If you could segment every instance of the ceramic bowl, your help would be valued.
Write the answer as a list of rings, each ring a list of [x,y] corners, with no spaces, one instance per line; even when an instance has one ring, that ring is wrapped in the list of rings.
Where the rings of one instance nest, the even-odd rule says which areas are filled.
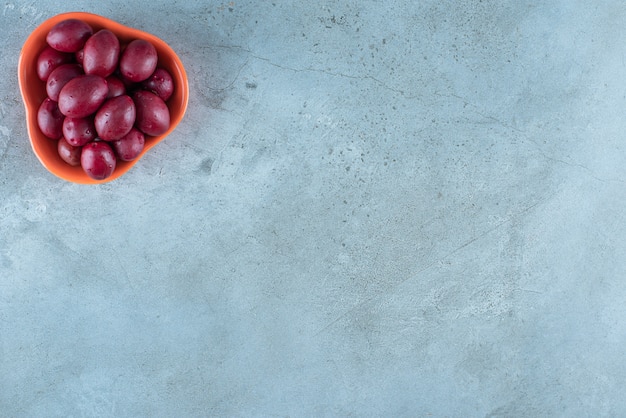
[[[130,170],[147,152],[171,133],[183,118],[188,104],[189,89],[186,73],[181,61],[174,51],[162,40],[153,35],[140,30],[131,28],[99,15],[81,12],[71,12],[57,15],[45,21],[32,32],[24,43],[19,59],[18,70],[19,85],[25,108],[27,131],[33,151],[44,167],[59,178],[75,183],[94,184],[111,181],[118,178]],[[128,162],[118,160],[114,174],[103,180],[95,180],[89,177],[80,166],[74,167],[67,164],[58,156],[56,140],[51,140],[41,133],[37,123],[37,112],[42,101],[47,97],[45,85],[38,77],[36,71],[37,57],[46,45],[46,36],[50,29],[59,22],[70,18],[81,19],[90,25],[95,32],[105,27],[117,35],[122,45],[134,39],[143,39],[153,43],[158,53],[158,65],[169,71],[174,81],[174,93],[167,103],[170,113],[170,127],[164,134],[152,137],[146,136],[145,148],[135,160]]]

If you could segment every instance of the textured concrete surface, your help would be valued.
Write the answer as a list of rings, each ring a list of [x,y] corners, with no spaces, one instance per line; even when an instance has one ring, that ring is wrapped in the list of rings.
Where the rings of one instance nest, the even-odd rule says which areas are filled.
[[[222,417],[274,416],[489,417],[626,416],[625,308],[626,288],[626,7],[622,1],[370,1],[283,2],[113,1],[101,3],[4,1],[0,15],[3,45],[0,95],[0,415],[4,417]],[[28,143],[16,73],[19,51],[30,30],[49,16],[72,9],[95,12],[162,37],[179,53],[187,68],[192,89],[188,114],[177,130],[122,179],[99,187],[68,184],[50,175],[35,158]]]

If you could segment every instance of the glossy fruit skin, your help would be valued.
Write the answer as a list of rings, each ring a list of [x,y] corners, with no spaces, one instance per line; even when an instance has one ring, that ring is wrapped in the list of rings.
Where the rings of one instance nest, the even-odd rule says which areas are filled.
[[[76,62],[82,66],[84,55],[84,49],[81,49],[74,54],[74,55]]]
[[[116,165],[116,156],[110,145],[106,142],[102,141],[95,141],[89,143],[82,147],[80,165],[88,176],[96,180],[103,180],[110,176],[114,172]]]
[[[84,45],[88,38],[92,35],[93,31],[91,27],[84,21],[77,19],[67,19],[54,25],[47,35],[46,40],[49,45],[55,49],[62,52],[69,52],[73,53],[79,51]]]
[[[98,137],[106,141],[112,141],[117,140],[125,136],[131,129],[135,123],[136,111],[134,101],[127,95],[121,95],[116,97],[106,100],[98,110],[95,116],[94,122]]]
[[[118,64],[120,49],[120,45],[118,37],[107,29],[102,29],[91,36],[85,43],[82,62],[85,73],[97,75],[106,78],[114,72]]]
[[[128,44],[121,55],[119,66],[121,75],[126,79],[132,82],[140,82],[145,80],[152,75],[156,68],[158,60],[157,52],[155,48],[150,42],[140,39],[135,39]]]
[[[107,99],[115,97],[126,94],[126,87],[119,77],[115,76],[116,75],[112,75],[106,78],[109,91],[107,95]]]
[[[111,143],[116,154],[121,161],[133,161],[143,151],[145,143],[145,137],[143,133],[135,128],[132,128],[130,132],[121,139]]]
[[[66,83],[59,93],[59,110],[66,116],[76,118],[80,118],[88,116],[96,112],[96,111],[104,101],[108,93],[108,88],[105,78],[95,75],[86,74],[78,76]]]
[[[76,166],[80,165],[81,153],[81,147],[77,147],[70,144],[65,140],[62,136],[58,141],[57,148],[58,153],[61,159],[68,164],[72,166]]]
[[[38,56],[37,63],[37,74],[40,80],[46,81],[54,69],[63,64],[71,63],[73,59],[73,54],[61,52],[47,45]]]
[[[94,124],[93,117],[89,116],[84,118],[74,118],[66,117],[63,123],[63,136],[68,143],[73,146],[78,147],[82,146],[95,139],[96,137],[96,132]]]
[[[38,126],[43,134],[50,139],[59,139],[62,135],[62,127],[65,116],[59,111],[57,102],[54,101],[49,98],[46,98],[39,107],[37,117]]]
[[[82,68],[77,64],[63,64],[53,70],[50,74],[46,82],[46,91],[49,98],[55,101],[58,101],[60,91],[64,85],[72,79],[83,74]]]
[[[169,127],[170,123],[170,115],[168,107],[162,99],[152,92],[139,90],[134,93],[132,97],[136,107],[136,127],[146,135],[155,136],[165,133]]]
[[[143,88],[156,94],[164,101],[167,101],[172,95],[174,90],[174,86],[173,79],[170,73],[166,70],[162,68],[157,68],[154,72],[148,79],[144,80],[141,84]]]

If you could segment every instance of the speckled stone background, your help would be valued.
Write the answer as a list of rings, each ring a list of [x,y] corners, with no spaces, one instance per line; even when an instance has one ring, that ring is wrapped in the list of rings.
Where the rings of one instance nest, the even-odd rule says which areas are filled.
[[[432,0],[292,2],[248,1],[113,1],[99,2],[59,1],[8,1],[1,3],[0,157],[0,415],[4,417],[581,417],[626,416],[626,303],[626,4],[621,1],[470,1]],[[30,31],[50,16],[72,10],[90,11],[155,34],[173,46],[186,66],[192,88],[188,112],[177,130],[118,181],[99,186],[81,186],[59,180],[43,169],[29,146],[16,73],[19,52]]]

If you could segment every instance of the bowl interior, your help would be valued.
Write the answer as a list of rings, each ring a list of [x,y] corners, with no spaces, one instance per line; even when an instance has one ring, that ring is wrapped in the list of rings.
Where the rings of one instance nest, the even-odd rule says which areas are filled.
[[[153,35],[136,29],[130,28],[111,20],[98,15],[80,12],[73,12],[57,15],[45,21],[32,32],[25,42],[21,52],[18,67],[18,75],[19,85],[25,107],[28,133],[32,148],[40,162],[52,173],[61,178],[71,182],[86,184],[91,184],[107,182],[118,178],[125,173],[153,147],[175,129],[183,117],[188,103],[188,82],[185,70],[178,56],[165,42]],[[165,68],[172,75],[174,82],[174,93],[167,103],[170,113],[170,127],[164,134],[152,137],[146,136],[145,148],[136,159],[130,162],[119,161],[113,174],[105,180],[93,180],[79,167],[73,167],[67,164],[58,156],[56,140],[51,140],[41,133],[37,123],[37,112],[42,101],[47,97],[45,83],[39,80],[36,71],[37,57],[45,47],[47,33],[56,23],[71,18],[80,19],[92,26],[94,32],[104,28],[108,29],[117,35],[122,45],[136,39],[144,39],[151,42],[156,48],[159,58],[158,66]]]

